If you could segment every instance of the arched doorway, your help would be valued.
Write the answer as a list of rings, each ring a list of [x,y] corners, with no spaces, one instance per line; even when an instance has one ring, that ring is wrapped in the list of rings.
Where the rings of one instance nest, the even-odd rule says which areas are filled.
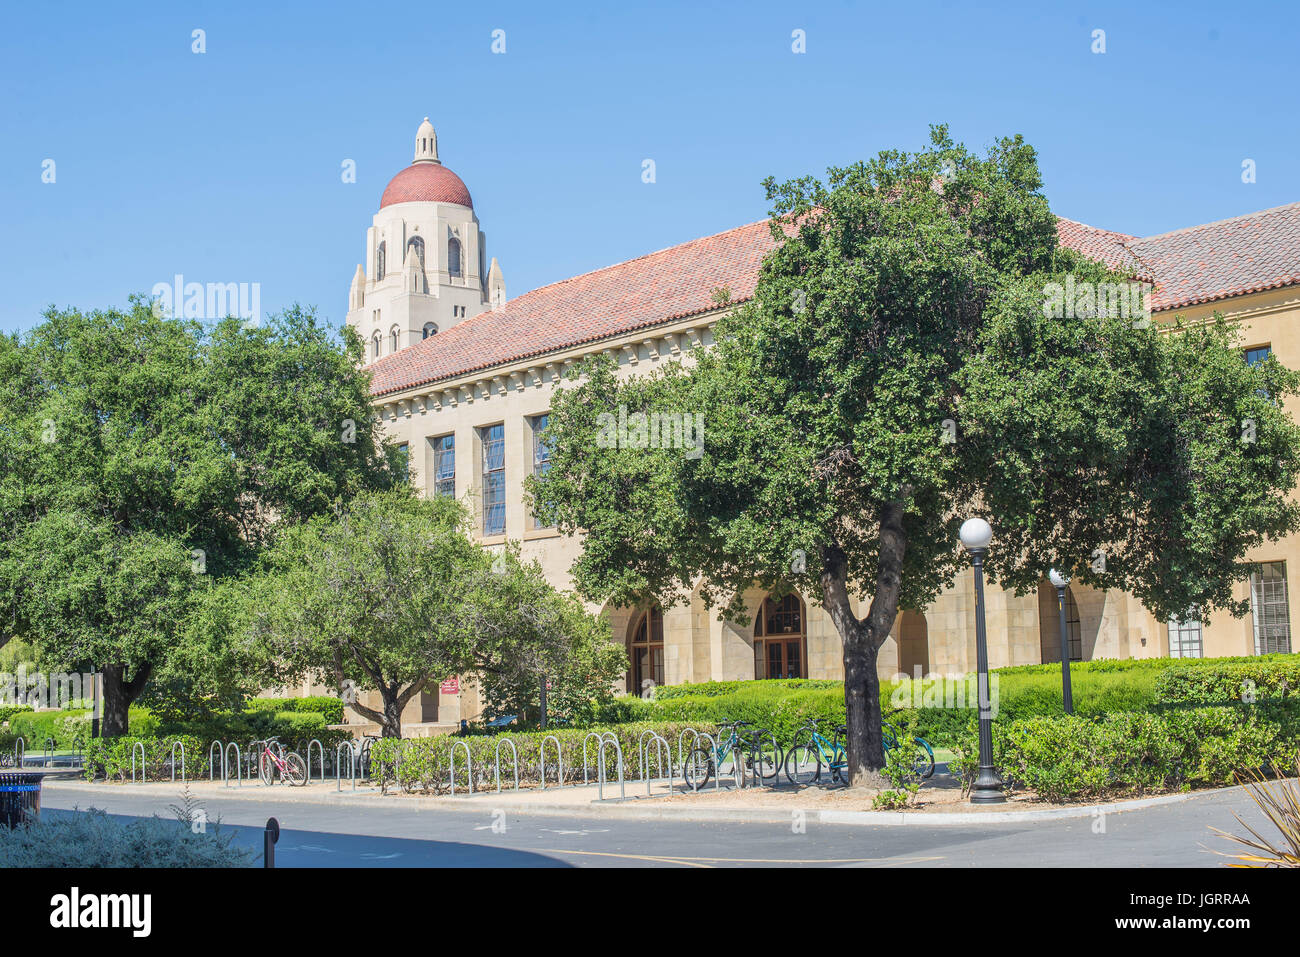
[[[627,691],[636,694],[641,694],[648,689],[664,684],[664,639],[662,610],[657,606],[652,606],[637,617],[628,636],[629,669],[627,679]]]
[[[807,650],[806,617],[802,600],[797,594],[791,593],[779,599],[767,597],[760,608],[754,624],[755,677],[759,679],[772,678],[807,678]]]
[[[900,614],[899,637],[899,671],[910,678],[924,677],[929,671],[928,624],[924,615],[918,612],[905,610]]]

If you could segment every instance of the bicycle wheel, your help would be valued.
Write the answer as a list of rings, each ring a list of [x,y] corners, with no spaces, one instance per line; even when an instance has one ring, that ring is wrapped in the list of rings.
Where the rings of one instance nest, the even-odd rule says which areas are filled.
[[[687,756],[682,769],[684,781],[691,789],[697,791],[703,789],[708,783],[715,771],[712,749],[702,745],[696,745]]]
[[[850,774],[847,762],[847,758],[841,755],[831,767],[831,777],[833,781],[847,788],[850,784]]]
[[[769,735],[762,736],[757,743],[756,756],[760,777],[764,780],[772,780],[778,776],[784,762],[784,755],[773,737]]]
[[[282,776],[291,786],[305,786],[307,782],[307,774],[305,762],[297,752],[290,752],[285,757],[285,767]]]
[[[786,753],[783,762],[786,776],[790,783],[797,786],[813,785],[821,780],[821,763],[819,750],[812,741],[791,747]]]
[[[915,772],[921,779],[928,779],[934,773],[935,765],[933,750],[927,741],[917,737],[914,741],[915,750],[914,767]]]
[[[268,753],[264,752],[260,755],[258,764],[259,776],[264,785],[269,786],[273,783],[275,771],[275,765]]]

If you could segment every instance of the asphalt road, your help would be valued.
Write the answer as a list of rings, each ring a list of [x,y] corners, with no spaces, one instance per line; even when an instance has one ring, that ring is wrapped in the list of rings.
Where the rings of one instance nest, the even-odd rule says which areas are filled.
[[[488,801],[467,810],[315,805],[297,802],[206,799],[206,815],[236,829],[240,841],[260,851],[265,820],[274,815],[283,827],[276,860],[279,867],[568,867],[846,866],[851,867],[1219,867],[1226,860],[1213,852],[1231,852],[1235,845],[1211,831],[1211,826],[1242,833],[1232,814],[1234,810],[1255,827],[1268,827],[1242,790],[1192,796],[1187,801],[1091,818],[977,826],[868,826],[809,823],[801,834],[792,825],[620,820],[589,816],[555,817],[495,812]],[[56,784],[44,791],[44,813],[52,816],[89,803],[119,816],[171,816],[166,807],[178,801],[175,792],[129,796],[108,788],[89,802],[84,794],[60,793]]]

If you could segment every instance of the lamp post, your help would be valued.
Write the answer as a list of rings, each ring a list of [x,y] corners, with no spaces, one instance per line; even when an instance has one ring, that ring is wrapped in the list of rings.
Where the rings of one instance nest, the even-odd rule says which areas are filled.
[[[960,530],[960,540],[970,554],[974,575],[976,606],[976,628],[979,710],[979,767],[970,798],[972,804],[992,804],[1005,802],[1003,783],[993,766],[992,743],[992,718],[989,688],[988,661],[982,572],[983,560],[992,537],[992,529],[984,519],[972,518],[964,522]]]
[[[1053,568],[1049,574],[1049,579],[1057,591],[1059,616],[1063,698],[1065,714],[1073,714],[1072,695],[1069,662],[1069,647],[1066,617],[1066,588],[1070,579]]]

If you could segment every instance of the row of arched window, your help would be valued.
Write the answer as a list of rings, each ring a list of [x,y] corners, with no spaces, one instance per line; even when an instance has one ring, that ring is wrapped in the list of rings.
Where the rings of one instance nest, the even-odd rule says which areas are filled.
[[[448,240],[448,272],[451,277],[459,278],[462,274],[462,251],[460,241],[454,237]],[[384,280],[386,273],[386,241],[381,241],[376,248],[375,268],[374,273],[376,282]],[[415,250],[421,270],[425,269],[425,246],[423,237],[415,236],[408,241],[407,248]]]
[[[372,334],[372,359],[378,359],[383,353],[383,334],[377,330]],[[401,347],[400,340],[400,330],[397,326],[393,326],[388,333],[389,347],[388,351],[390,354],[397,351]],[[437,333],[438,328],[435,322],[426,322],[422,329],[422,339],[426,339]]]

